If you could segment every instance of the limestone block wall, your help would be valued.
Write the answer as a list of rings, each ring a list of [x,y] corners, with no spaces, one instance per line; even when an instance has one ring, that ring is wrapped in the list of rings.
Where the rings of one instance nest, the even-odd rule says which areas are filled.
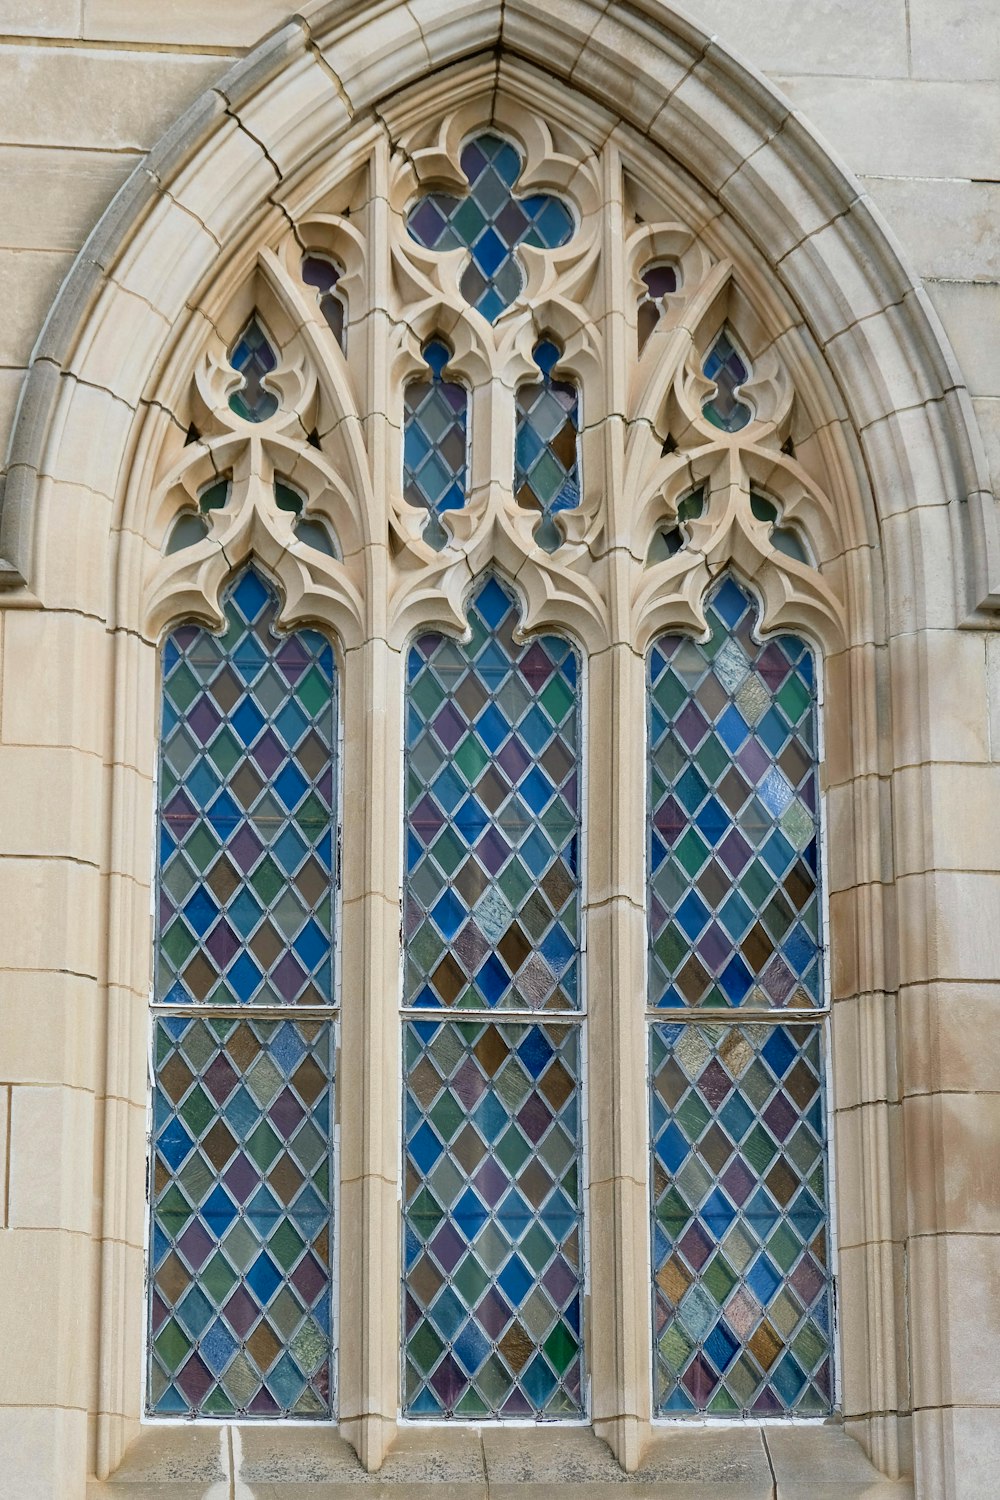
[[[98,1345],[100,1184],[115,1151],[116,1113],[134,1107],[108,1097],[100,1082],[106,1021],[100,989],[131,966],[108,948],[97,917],[104,880],[141,899],[121,941],[145,943],[141,885],[149,807],[149,777],[123,744],[109,754],[103,726],[119,686],[105,671],[104,558],[68,549],[48,566],[46,609],[0,609],[0,893],[4,974],[0,1009],[0,1455],[30,1454],[19,1496],[70,1495],[88,1412],[102,1408],[91,1351]],[[881,702],[908,731],[912,754],[894,772],[894,869],[869,874],[906,913],[908,966],[844,941],[835,955],[835,999],[860,1008],[883,994],[888,1029],[899,1023],[900,1042],[878,1118],[909,1194],[896,1222],[875,1225],[842,1204],[842,1267],[876,1239],[910,1281],[910,1349],[900,1351],[900,1368],[912,1365],[916,1446],[942,1444],[960,1453],[958,1500],[992,1496],[1000,1417],[1000,1301],[994,1296],[1000,1261],[1000,811],[1000,634],[956,628],[948,523],[939,506],[907,519],[913,497],[901,494],[883,529],[883,546],[904,549],[903,528],[916,525],[940,591],[928,593],[879,656]],[[1000,490],[1000,33],[989,0],[691,0],[690,15],[769,76],[860,178],[925,284],[956,351]],[[6,444],[25,368],[48,307],[87,234],[129,172],[180,112],[292,9],[282,0],[0,0],[0,439]],[[857,785],[830,793],[831,882],[841,931],[851,930],[852,890],[838,888],[837,841],[863,841],[866,806]],[[136,813],[133,846],[110,851],[101,806],[110,780],[127,787]],[[862,1138],[850,1089],[864,1059],[840,1057],[840,1150]],[[142,1095],[142,1039],[111,1039],[127,1052]],[[134,1283],[125,1295],[141,1303],[136,1246],[121,1248]],[[947,1368],[920,1356],[946,1328]],[[886,776],[872,723],[871,783]],[[99,429],[78,466],[101,463]],[[66,689],[83,678],[91,690],[81,698]],[[99,504],[82,486],[75,505]]]

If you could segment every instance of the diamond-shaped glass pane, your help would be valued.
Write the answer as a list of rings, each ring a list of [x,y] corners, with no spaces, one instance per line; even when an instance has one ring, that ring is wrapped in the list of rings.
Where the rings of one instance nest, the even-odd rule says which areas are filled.
[[[150,1189],[152,1223],[150,1244],[148,1409],[151,1415],[305,1419],[330,1417],[331,1409],[331,1154],[334,1070],[334,1024],[302,1017],[275,1020],[190,1015],[157,1017],[154,1026],[153,1156]]]
[[[464,248],[472,253],[461,280],[461,290],[467,301],[492,323],[518,297],[524,281],[515,251],[521,243],[552,250],[568,241],[574,229],[572,214],[561,200],[543,192],[517,198],[512,191],[522,169],[522,158],[515,147],[497,135],[485,132],[468,142],[461,153],[461,165],[469,184],[469,195],[462,197],[436,192],[419,199],[407,215],[407,227],[412,237],[425,248],[442,251]]]
[[[176,629],[163,647],[163,686],[159,789],[159,858],[155,1000],[177,1005],[330,1004],[333,997],[333,905],[337,716],[335,666],[331,646],[316,631],[276,632],[277,600],[258,572],[249,568],[228,591],[224,603],[226,630],[220,638],[193,624]]]
[[[497,1022],[481,1018],[462,1021],[418,1020],[404,1024],[405,1087],[404,1410],[409,1418],[579,1417],[582,1413],[580,1138],[580,1027],[576,1024]]]
[[[822,957],[818,853],[817,741],[814,660],[809,646],[788,634],[760,642],[755,637],[756,609],[750,597],[728,577],[709,599],[706,612],[711,635],[704,644],[675,634],[657,640],[649,657],[649,828],[648,961],[649,1004],[661,1007],[814,1008],[822,1003]]]
[[[814,1024],[706,1024],[654,1023],[650,1029],[653,1316],[657,1413],[767,1416],[825,1415],[832,1407],[832,1340],[821,1027]]]
[[[518,610],[507,590],[492,576],[478,591],[469,609],[470,640],[466,645],[436,632],[419,637],[409,653],[406,740],[405,1005],[422,1007],[576,1009],[579,1003],[578,659],[571,645],[550,635],[517,644]]]

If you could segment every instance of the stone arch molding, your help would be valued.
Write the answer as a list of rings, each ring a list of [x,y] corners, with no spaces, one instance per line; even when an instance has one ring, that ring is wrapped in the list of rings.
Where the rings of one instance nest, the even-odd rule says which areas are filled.
[[[0,608],[83,602],[117,633],[115,675],[128,710],[158,633],[186,614],[214,623],[223,582],[252,552],[280,586],[285,624],[318,619],[332,626],[377,707],[346,738],[390,829],[396,791],[376,783],[372,725],[398,712],[393,678],[408,635],[431,622],[461,631],[470,581],[493,564],[517,587],[527,630],[555,623],[585,646],[610,725],[642,722],[644,685],[636,655],[661,628],[701,629],[705,586],[726,567],[755,588],[766,630],[802,630],[827,656],[827,690],[854,723],[829,735],[829,773],[852,797],[852,815],[877,831],[888,792],[871,773],[878,708],[873,647],[938,610],[937,624],[990,623],[1000,607],[1000,537],[970,403],[934,312],[863,193],[766,82],[666,5],[575,0],[546,0],[386,0],[376,5],[338,1],[308,6],[202,97],[128,180],[79,256],[35,347],[10,446],[0,527]],[[458,290],[459,258],[422,254],[402,229],[404,208],[424,187],[457,187],[456,150],[468,132],[491,122],[524,151],[526,182],[566,197],[578,229],[563,251],[523,253],[525,298],[495,326],[469,318]],[[844,1377],[844,1411],[881,1469],[907,1470],[904,1293],[889,1241],[888,1143],[868,1121],[851,1186],[871,1232],[845,1287],[844,1319],[859,1352]],[[582,387],[583,503],[561,518],[562,546],[545,554],[509,490],[513,419],[488,421],[534,373],[532,342],[545,331],[559,339],[562,370]],[[390,396],[420,369],[420,345],[436,331],[452,344],[452,369],[469,391],[474,443],[468,507],[447,517],[448,545],[435,552],[399,493],[399,409]],[[834,975],[835,992],[872,999],[858,1025],[868,1096],[885,1097],[890,1025],[878,1008],[893,987],[892,924],[878,893],[892,853],[873,837],[839,856],[845,927],[857,932],[859,982]],[[647,1284],[639,1277],[596,1314],[594,1425],[633,1470],[648,1434]],[[255,426],[232,416],[226,353],[255,307],[280,349],[280,412]],[[705,347],[725,322],[752,355],[751,424],[732,436],[703,420]],[[133,1060],[144,1030],[148,921],[110,900],[104,914],[109,952],[135,960],[114,995],[112,1033]],[[135,1360],[110,1337],[101,1362],[96,1472],[111,1472],[136,1424]],[[380,1464],[394,1423],[365,1404],[373,1387],[394,1391],[395,1375],[366,1350],[343,1387],[355,1392],[341,1425],[370,1469]],[[350,314],[345,361],[297,271],[305,248],[337,259]],[[140,794],[125,793],[124,761],[148,767],[149,747],[124,714],[108,733],[115,818],[144,826]],[[679,288],[636,362],[635,312],[642,266],[660,258],[678,265]],[[164,555],[166,531],[215,475],[231,473],[230,499],[191,549]],[[289,480],[338,539],[333,559],[307,547],[272,503],[275,475]],[[592,886],[604,892],[643,891],[641,839],[623,849],[595,849]],[[694,490],[704,497],[676,555],[646,566],[650,543]],[[749,501],[752,486],[807,543],[809,563],[783,556]],[[104,1196],[104,1240],[140,1243],[136,1206],[123,1189]],[[112,1255],[102,1262],[100,1301],[124,1322],[134,1283]],[[642,826],[643,768],[639,744],[617,791],[623,825]],[[363,941],[391,976],[398,937],[389,906]],[[128,1098],[136,1080],[109,1042],[107,1095]],[[611,729],[592,729],[592,782],[615,763]],[[54,544],[72,514],[80,519],[79,577]],[[626,1188],[614,1208],[645,1236],[646,1199]],[[120,1187],[124,1174],[109,1132],[103,1177]],[[608,1181],[628,1145],[608,1134]],[[353,833],[360,880],[376,860]],[[137,882],[149,877],[142,837]],[[942,599],[941,555],[953,569]],[[616,968],[609,988],[636,978]]]
[[[853,525],[840,527],[847,546],[876,546],[886,518],[932,506],[947,506],[957,623],[986,623],[1000,604],[1000,534],[980,439],[964,384],[932,306],[858,184],[834,162],[803,120],[764,80],[672,8],[652,0],[609,7],[595,0],[564,0],[555,35],[550,12],[537,2],[443,5],[436,0],[366,5],[316,0],[243,60],[177,122],[117,195],[78,257],[41,332],[26,378],[7,457],[0,525],[0,598],[9,606],[45,599],[35,533],[48,482],[68,481],[114,501],[141,415],[176,381],[171,374],[192,344],[185,309],[197,308],[204,281],[237,278],[248,247],[303,213],[319,163],[347,171],[351,157],[367,150],[375,120],[391,134],[401,124],[399,97],[419,79],[429,79],[421,100],[406,107],[414,121],[441,107],[432,79],[464,57],[498,73],[520,61],[543,71],[541,94],[560,78],[586,99],[591,143],[621,131],[677,162],[696,225],[708,199],[722,205],[735,240],[747,239],[771,284],[756,304],[784,303],[771,331],[798,344],[798,365],[813,357],[807,381],[823,388],[816,405],[828,438],[843,427],[839,457],[844,487],[855,491]],[[419,150],[410,166],[417,176],[455,182],[454,149],[463,125],[461,110],[452,112],[451,135]],[[914,524],[899,581],[886,574],[886,594],[920,592],[925,542]],[[632,237],[631,254],[663,246],[671,237],[663,228]],[[541,258],[529,252],[529,293],[545,303]],[[102,391],[116,400],[100,419],[100,453],[93,452],[95,406]],[[416,298],[430,289],[413,254]]]

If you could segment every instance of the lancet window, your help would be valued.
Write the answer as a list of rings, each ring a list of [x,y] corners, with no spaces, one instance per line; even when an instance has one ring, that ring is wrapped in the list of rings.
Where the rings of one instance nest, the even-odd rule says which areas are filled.
[[[365,167],[304,199],[293,233],[267,245],[238,293],[221,293],[183,420],[168,430],[156,495],[161,546],[147,578],[151,626],[163,639],[152,1041],[148,1400],[151,1415],[360,1420],[359,1319],[390,1299],[399,1319],[364,1328],[399,1374],[380,1396],[389,1421],[584,1420],[621,1407],[620,1361],[594,1332],[649,1351],[644,1420],[689,1415],[746,1418],[830,1413],[835,1404],[818,687],[822,651],[839,639],[844,606],[823,568],[836,553],[818,455],[786,360],[710,230],[689,228],[667,178],[508,97],[486,112],[468,102],[377,147]],[[382,1207],[378,1239],[336,1182],[342,1136],[352,1175]],[[621,1325],[621,1265],[628,1263],[643,1286],[642,1327]],[[608,1181],[646,1194],[638,1216],[609,1215]],[[357,1297],[342,1268],[372,1281]]]

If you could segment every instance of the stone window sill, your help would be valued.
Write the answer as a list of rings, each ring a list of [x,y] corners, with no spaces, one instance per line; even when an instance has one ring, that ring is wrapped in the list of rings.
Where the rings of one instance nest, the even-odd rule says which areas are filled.
[[[657,1428],[638,1473],[624,1475],[607,1447],[586,1428],[405,1428],[379,1474],[366,1474],[349,1446],[332,1428],[180,1425],[145,1428],[110,1481],[88,1485],[87,1500],[343,1500],[366,1493],[377,1500],[412,1500],[432,1489],[440,1500],[540,1500],[563,1494],[575,1500],[602,1500],[630,1489],[637,1500],[878,1500],[913,1500],[912,1484],[883,1478],[838,1424],[713,1429],[700,1426]]]

